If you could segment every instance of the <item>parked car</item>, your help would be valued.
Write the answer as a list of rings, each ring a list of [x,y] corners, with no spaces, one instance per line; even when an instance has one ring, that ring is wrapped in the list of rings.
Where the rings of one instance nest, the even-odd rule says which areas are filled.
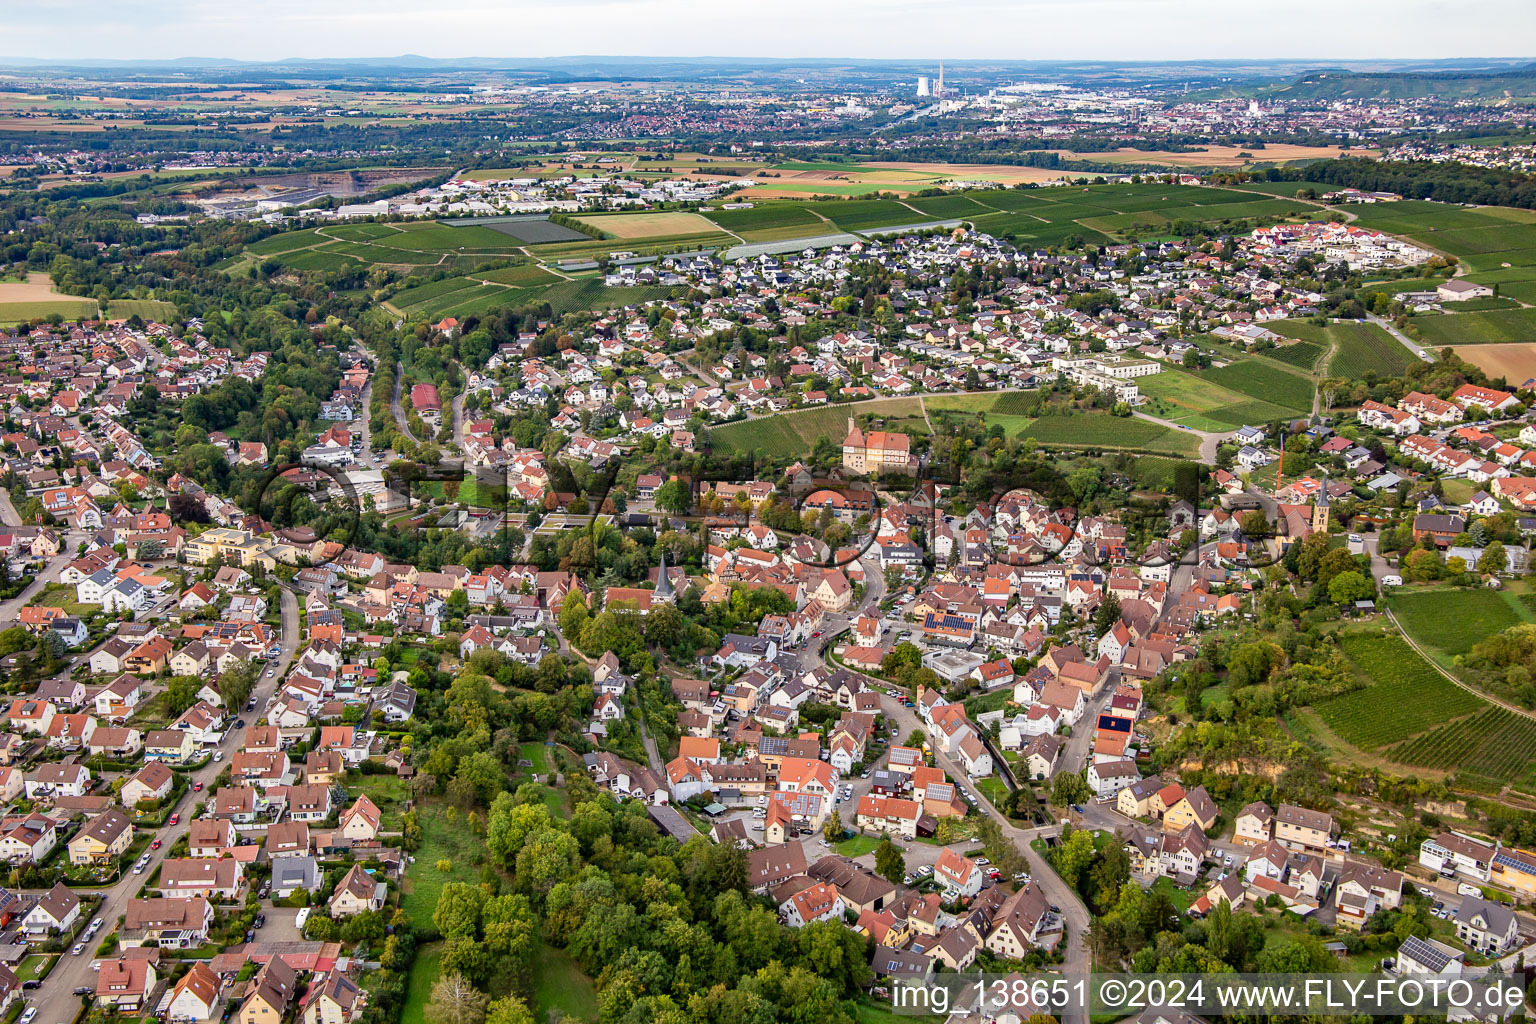
[[[213,755],[213,761],[216,763],[221,762],[223,758],[223,750],[216,750]]]
[[[28,1006],[22,1014],[20,1018],[20,1024],[29,1024],[37,1016],[37,1008],[34,1006]]]
[[[21,987],[25,990],[36,989],[41,987],[42,981],[38,979],[30,979],[23,982]]]
[[[150,849],[157,850],[161,848],[162,844],[162,839],[157,838],[152,841]]]
[[[89,986],[81,986],[73,990],[73,994],[77,996],[93,995],[95,990]]]
[[[85,942],[79,942],[71,949],[71,955],[78,956],[84,952],[85,946]]]
[[[168,820],[168,825],[174,826],[179,824],[179,813],[173,813]]]
[[[201,781],[196,781],[193,786],[193,791],[198,792],[202,791],[204,787],[204,783]]]

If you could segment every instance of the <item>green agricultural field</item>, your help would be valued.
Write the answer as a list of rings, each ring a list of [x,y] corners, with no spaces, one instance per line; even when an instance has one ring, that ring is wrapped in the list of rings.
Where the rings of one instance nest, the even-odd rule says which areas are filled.
[[[1315,341],[1300,341],[1293,344],[1289,344],[1264,352],[1267,358],[1285,363],[1303,370],[1311,370],[1327,350],[1327,344]]]
[[[178,316],[177,307],[171,302],[148,299],[113,299],[108,302],[105,314],[113,318],[137,315],[145,320],[166,321],[174,319]]]
[[[270,256],[315,246],[327,240],[318,235],[314,229],[308,229],[281,233],[273,235],[247,246],[245,251],[260,256]]]
[[[672,293],[670,288],[657,286],[610,287],[604,285],[600,280],[589,278],[584,280],[563,281],[544,290],[540,300],[549,302],[555,316],[571,312],[613,309],[666,298]]]
[[[1268,324],[1268,328],[1287,337],[1299,338],[1323,346],[1336,346],[1327,369],[1330,374],[1358,378],[1370,370],[1382,375],[1399,375],[1413,360],[1412,354],[1380,327],[1367,322],[1335,321],[1321,327],[1309,321],[1287,320]],[[1268,354],[1273,358],[1283,358],[1283,349]]]
[[[1234,362],[1222,367],[1201,372],[1201,376],[1234,391],[1290,409],[1297,413],[1310,412],[1315,386],[1310,378],[1257,359],[1246,359]]]
[[[726,230],[744,232],[802,226],[811,226],[821,230],[827,229],[825,222],[800,203],[776,202],[765,202],[748,209],[715,210],[705,214],[708,219]]]
[[[366,261],[346,255],[320,250],[308,250],[282,256],[281,263],[285,268],[301,271],[337,271],[350,267],[355,267]]]
[[[1413,318],[1411,323],[1418,331],[1423,343],[1435,347],[1492,343],[1524,342],[1536,338],[1536,309],[1530,308],[1519,309],[1425,315]]]
[[[495,284],[489,285],[477,285],[430,300],[411,309],[413,314],[434,321],[448,315],[461,315],[486,312],[491,309],[517,306],[529,293]]]
[[[398,229],[389,225],[378,223],[358,223],[339,225],[325,229],[327,235],[349,241],[367,241],[392,235],[398,233]]]
[[[1216,381],[1180,370],[1170,369],[1151,376],[1138,378],[1137,382],[1142,393],[1152,401],[1144,410],[1160,418],[1183,424],[1195,429],[1225,431],[1250,423],[1265,423],[1294,416],[1298,410],[1261,400],[1225,387]]]
[[[1316,182],[1300,182],[1284,181],[1280,182],[1250,181],[1230,187],[1242,190],[1293,198],[1305,190],[1310,190],[1320,195],[1337,190],[1337,186]]]
[[[972,218],[991,212],[992,208],[985,205],[979,200],[965,194],[953,194],[941,196],[932,196],[909,199],[905,201],[907,205],[920,211],[927,216],[936,219]]]
[[[818,209],[843,230],[854,231],[916,223],[925,219],[905,204],[892,200],[854,200],[845,202],[831,202],[818,204]]]
[[[1198,450],[1198,438],[1190,433],[1137,418],[1122,418],[1101,414],[1078,414],[1074,415],[1047,415],[1034,420],[1016,432],[1020,436],[1033,438],[1042,444],[1069,447],[1116,448],[1169,452],[1182,455],[1195,455]]]
[[[1475,783],[1484,779],[1491,780],[1496,791],[1498,783],[1521,780],[1528,789],[1532,781],[1532,765],[1536,763],[1536,721],[1500,707],[1484,705],[1481,711],[1454,721],[1445,721],[1448,715],[1435,716],[1441,723],[1409,741],[1391,747],[1385,753],[1393,760],[1403,764],[1455,773],[1458,779],[1465,774],[1472,776],[1473,789],[1486,790]]]
[[[1341,646],[1359,677],[1368,682],[1364,688],[1325,700],[1315,709],[1332,731],[1348,742],[1369,751],[1409,738],[1451,718],[1475,712],[1489,706],[1484,700],[1445,679],[1397,634],[1352,634],[1341,637]]]
[[[1502,591],[1452,589],[1442,587],[1416,590],[1400,590],[1392,593],[1391,607],[1400,624],[1415,641],[1437,652],[1453,656],[1467,653],[1477,643],[1516,624],[1533,620],[1530,611],[1514,597]]]
[[[475,279],[520,287],[537,287],[556,283],[563,279],[535,265],[522,265],[476,274]]]
[[[94,318],[98,315],[98,306],[95,300],[62,298],[58,299],[0,303],[0,324],[14,324],[30,320],[45,318],[56,314],[67,320]]]
[[[920,400],[913,398],[895,398],[801,410],[723,425],[710,431],[711,445],[723,451],[761,451],[765,457],[787,459],[805,455],[821,435],[838,444],[847,435],[849,418],[872,415],[887,420],[874,429],[915,430],[920,420],[922,408]]]
[[[435,298],[455,292],[465,290],[473,286],[472,282],[462,277],[449,277],[441,280],[424,284],[403,290],[395,295],[390,303],[400,309],[409,309],[418,305],[422,305]]]

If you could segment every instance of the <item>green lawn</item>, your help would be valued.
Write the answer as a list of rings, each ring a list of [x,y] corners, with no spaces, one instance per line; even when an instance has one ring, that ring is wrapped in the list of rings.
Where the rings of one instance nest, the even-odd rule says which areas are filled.
[[[400,1024],[426,1024],[425,1008],[431,996],[431,989],[439,977],[442,952],[442,943],[432,943],[419,948],[408,976],[405,1001],[401,1011]]]
[[[39,954],[30,954],[24,958],[15,970],[18,980],[25,981],[36,979],[52,960],[54,956]]]
[[[1182,914],[1187,913],[1188,908],[1196,897],[1196,893],[1178,886],[1169,878],[1164,876],[1158,878],[1152,887],[1152,892],[1161,893],[1167,897],[1175,908]]]
[[[443,887],[447,881],[473,877],[486,855],[483,841],[468,830],[463,813],[456,813],[451,824],[447,819],[445,805],[439,804],[418,805],[423,842],[415,853],[416,863],[409,866],[402,890],[401,905],[414,922],[429,922]],[[448,872],[439,871],[437,861],[445,859],[452,863]]]
[[[348,779],[347,789],[349,800],[354,800],[361,794],[365,794],[381,811],[381,826],[387,831],[397,831],[401,826],[401,816],[404,810],[402,805],[412,797],[405,780],[393,775],[361,775],[354,781]]]
[[[851,858],[874,852],[883,840],[883,837],[861,835],[853,837],[836,844],[835,848],[839,854]]]
[[[534,957],[533,980],[533,1001],[543,1012],[545,1020],[557,1014],[587,1022],[596,1022],[598,1014],[597,995],[592,981],[565,951],[544,945]],[[415,1024],[410,1019],[402,1019],[402,1024]]]

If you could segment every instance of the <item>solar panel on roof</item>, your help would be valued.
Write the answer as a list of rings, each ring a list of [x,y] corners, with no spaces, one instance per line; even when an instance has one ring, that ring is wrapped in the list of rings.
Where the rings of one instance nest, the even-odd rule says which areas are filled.
[[[1444,950],[1415,936],[1410,936],[1399,949],[1399,956],[1408,956],[1437,973],[1443,970],[1451,958]]]

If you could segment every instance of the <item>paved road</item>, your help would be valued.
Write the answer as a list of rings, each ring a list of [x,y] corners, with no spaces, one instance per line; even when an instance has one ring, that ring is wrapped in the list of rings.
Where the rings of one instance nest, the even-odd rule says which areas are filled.
[[[9,491],[0,487],[0,518],[5,526],[14,527],[23,525],[22,519],[13,504]]]
[[[407,415],[404,410],[402,403],[403,365],[397,365],[391,400],[391,407],[398,428],[402,433],[413,441],[417,440],[410,428]]]
[[[462,453],[464,442],[464,407],[467,394],[467,390],[458,393],[451,401],[451,419],[453,431],[453,442]]]
[[[976,807],[993,818],[1000,825],[1003,834],[1025,858],[1034,881],[1040,885],[1051,904],[1059,908],[1065,931],[1058,947],[1063,955],[1062,973],[1070,977],[1088,975],[1092,965],[1084,942],[1091,915],[1075,891],[1066,884],[1031,843],[1034,839],[1058,833],[1059,826],[1026,829],[1020,828],[994,806],[970,781],[964,768],[934,748],[934,762],[974,798]],[[893,699],[884,701],[884,714],[897,725],[896,735],[901,738],[922,725],[914,712]],[[1085,1010],[1072,1010],[1064,1016],[1064,1023],[1087,1024],[1088,1018]]]
[[[1374,314],[1368,313],[1367,320],[1384,330],[1418,357],[1427,361],[1433,362],[1437,359],[1432,352],[1411,339],[1400,331],[1390,322]]]
[[[1183,430],[1199,439],[1199,461],[1213,466],[1216,461],[1219,444],[1231,436],[1235,431],[1221,432],[1201,431],[1133,409],[1132,414],[1137,418],[1177,430]]]
[[[104,920],[103,929],[78,958],[66,953],[42,987],[32,995],[31,1001],[39,1010],[39,1020],[53,1024],[62,1024],[73,1019],[80,1006],[80,999],[72,994],[75,988],[89,985],[94,990],[97,975],[92,966],[95,948],[108,931],[116,927],[116,919],[125,912],[128,903],[177,839],[189,830],[193,805],[210,797],[207,789],[197,794],[189,788],[177,808],[182,818],[177,825],[163,827],[156,836],[163,841],[161,850],[151,852],[151,860],[143,874],[128,873],[114,885],[102,891],[106,898],[94,915]],[[258,678],[253,694],[259,708],[266,706],[299,647],[299,604],[294,594],[285,588],[281,591],[281,652],[275,662],[276,672],[269,676],[265,670]],[[225,767],[225,763],[210,763],[189,776],[194,784],[201,781],[207,788]],[[230,728],[219,748],[228,756],[239,748],[243,741],[243,730]]]
[[[0,622],[14,622],[21,608],[25,606],[49,584],[57,582],[64,568],[74,559],[77,546],[86,539],[85,533],[67,532],[62,535],[62,546],[60,554],[48,560],[45,569],[30,581],[18,596],[0,604]],[[0,507],[10,504],[5,502]]]

